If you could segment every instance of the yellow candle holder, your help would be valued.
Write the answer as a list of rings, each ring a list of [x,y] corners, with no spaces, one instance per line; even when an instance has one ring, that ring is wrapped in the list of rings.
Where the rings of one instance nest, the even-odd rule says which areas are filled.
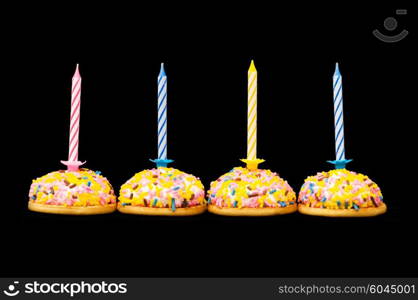
[[[257,170],[258,168],[258,164],[262,163],[266,160],[262,159],[241,159],[245,164],[246,162],[246,168],[250,170]]]

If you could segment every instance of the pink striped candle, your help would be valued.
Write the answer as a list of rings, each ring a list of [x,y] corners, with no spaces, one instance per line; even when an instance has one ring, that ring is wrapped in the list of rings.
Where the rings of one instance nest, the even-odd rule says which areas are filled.
[[[72,79],[71,104],[70,131],[69,152],[68,161],[60,161],[67,166],[69,171],[77,171],[79,166],[85,163],[78,161],[79,132],[80,112],[80,106],[81,102],[80,98],[81,92],[81,77],[79,73],[78,64],[77,64],[75,72]]]

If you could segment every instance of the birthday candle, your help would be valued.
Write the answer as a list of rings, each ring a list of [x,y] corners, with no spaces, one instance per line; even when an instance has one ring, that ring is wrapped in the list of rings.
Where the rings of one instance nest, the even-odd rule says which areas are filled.
[[[333,82],[334,104],[334,114],[335,136],[335,142],[336,160],[340,161],[345,159],[344,134],[343,109],[342,84],[342,78],[338,66],[337,62],[335,70],[333,77]]]
[[[250,67],[248,71],[248,101],[247,132],[247,159],[252,160],[256,160],[257,134],[257,72],[252,59]]]
[[[167,160],[167,78],[164,69],[164,65],[165,64],[161,63],[161,68],[160,72],[158,76],[158,160]]]
[[[81,77],[79,73],[78,64],[77,64],[75,72],[72,79],[71,105],[70,130],[69,154],[68,161],[70,162],[74,162],[78,161],[79,132],[80,111],[80,107],[81,101],[80,102],[81,86]]]

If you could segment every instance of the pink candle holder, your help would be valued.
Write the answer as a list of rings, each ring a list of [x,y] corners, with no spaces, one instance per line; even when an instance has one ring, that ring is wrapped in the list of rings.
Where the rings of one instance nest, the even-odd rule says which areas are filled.
[[[78,171],[80,166],[86,163],[86,160],[85,162],[77,161],[61,161],[61,163],[67,166],[67,170],[70,171]]]

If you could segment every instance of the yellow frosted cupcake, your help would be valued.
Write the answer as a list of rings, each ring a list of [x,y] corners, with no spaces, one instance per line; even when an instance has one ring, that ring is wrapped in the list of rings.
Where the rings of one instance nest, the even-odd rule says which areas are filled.
[[[250,170],[242,167],[236,167],[212,183],[208,195],[208,211],[221,215],[244,216],[265,216],[291,213],[297,210],[296,197],[295,193],[288,183],[273,172],[269,170],[259,169]]]
[[[97,172],[83,168],[76,171],[62,170],[49,173],[46,175],[36,179],[32,182],[29,193],[29,201],[28,208],[33,211],[48,213],[81,215],[88,214],[101,214],[113,212],[116,208],[116,197],[113,189],[108,180]]]
[[[383,197],[380,188],[368,177],[362,174],[344,169],[337,169],[327,172],[322,172],[307,178],[300,191],[298,199],[299,206],[298,210],[302,213],[312,215],[335,217],[353,217],[374,216],[385,213],[387,208],[383,201]]]
[[[194,215],[202,213],[206,210],[206,204],[204,187],[199,179],[194,176],[178,170],[174,168],[160,167],[149,170],[142,171],[136,174],[121,187],[118,206],[118,210],[123,213],[150,215],[160,215],[179,216]]]

